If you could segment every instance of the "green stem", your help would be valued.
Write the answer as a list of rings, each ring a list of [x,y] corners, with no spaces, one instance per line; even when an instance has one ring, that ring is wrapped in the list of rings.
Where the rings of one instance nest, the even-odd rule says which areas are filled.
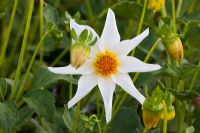
[[[109,123],[113,122],[112,121],[113,120],[120,109],[126,98],[128,94],[126,92],[122,97],[117,105],[118,106],[114,109],[113,113],[111,122]],[[153,45],[146,57],[145,56],[144,62],[147,62],[148,61],[150,57],[153,53],[155,49],[159,43],[161,39],[158,39]],[[133,79],[133,83],[134,82],[138,79],[139,75],[136,73]],[[107,124],[104,129],[104,132],[106,132],[109,126],[109,124]],[[114,103],[115,106],[116,102],[116,100]]]
[[[193,89],[197,79],[199,72],[198,70],[196,73],[195,71],[194,77],[193,75],[192,81],[190,85],[189,90],[192,90]],[[199,60],[198,66],[200,66],[200,62]]]
[[[96,100],[97,112],[98,117],[100,114],[100,98],[99,93],[100,92],[96,91]],[[96,90],[97,90],[97,89],[96,88]]]
[[[167,13],[165,4],[165,2],[161,11],[163,17],[167,17]]]
[[[147,128],[144,128],[143,133],[146,133],[147,132]]]
[[[39,11],[40,25],[40,40],[42,38],[44,30],[44,26],[43,15],[43,9],[44,1],[42,0],[40,0]],[[43,44],[40,49],[40,61],[42,64],[43,60]]]
[[[165,101],[161,102],[163,103],[164,114],[164,118],[163,129],[163,133],[167,133],[167,109]]]
[[[176,12],[176,17],[179,17],[182,6],[183,0],[179,0],[178,3],[177,9]]]
[[[76,133],[77,124],[78,122],[78,118],[80,110],[80,102],[78,102],[76,108],[76,110],[73,123],[72,132],[72,133]]]
[[[175,0],[172,0],[172,16],[174,29],[174,33],[176,33],[176,18],[175,5]]]
[[[0,57],[1,63],[3,59],[4,60],[5,55],[8,44],[8,43],[10,36],[11,31],[13,24],[15,16],[18,3],[18,0],[14,0],[13,11],[12,9],[11,17],[9,22],[8,29],[6,31],[5,39],[2,46],[2,49]]]
[[[17,90],[18,82],[20,75],[22,67],[24,55],[25,53],[27,42],[29,32],[30,26],[32,15],[34,4],[34,0],[30,0],[29,5],[28,15],[26,25],[24,36],[22,44],[22,46],[19,59],[16,73],[15,78],[14,85],[13,85],[10,97],[10,100],[13,100],[15,96]]]
[[[69,87],[69,99],[73,98],[72,97],[73,91],[73,86],[72,82],[70,82]],[[69,76],[74,77],[72,75]]]
[[[161,40],[162,39],[158,39],[153,45],[150,50],[146,57],[145,56],[144,62],[146,63],[149,59],[150,58],[153,52],[156,48],[157,47]],[[140,73],[138,73],[140,72],[136,73],[133,79],[134,83],[138,77],[139,77]],[[151,54],[149,54],[150,52]]]
[[[101,128],[101,123],[100,125],[99,120],[97,116],[95,115],[93,115],[89,117],[89,121],[93,118],[95,118],[98,128],[99,133],[102,133]]]
[[[56,58],[51,64],[50,66],[53,66],[57,64],[63,56],[67,53],[69,49],[66,47]]]
[[[25,89],[25,85],[27,81],[28,77],[29,74],[34,62],[36,56],[39,50],[42,45],[44,40],[48,34],[50,32],[46,32],[41,39],[37,45],[37,46],[34,52],[30,62],[27,70],[23,79],[18,93],[15,100],[18,101],[22,96]]]
[[[148,0],[145,0],[144,3],[144,4],[141,16],[140,20],[137,31],[136,35],[139,35],[141,31],[142,25],[143,23],[146,10],[146,8]],[[131,55],[132,57],[134,55],[135,51],[135,50],[136,49],[132,50]]]
[[[5,100],[4,97],[3,92],[1,86],[0,89],[0,101],[4,101]]]
[[[86,9],[89,20],[92,20],[93,16],[92,10],[90,2],[90,0],[85,0]]]
[[[26,12],[21,22],[18,32],[17,36],[15,40],[12,48],[10,54],[9,61],[12,61],[13,59],[16,55],[15,53],[17,49],[18,44],[20,40],[21,34],[22,36],[23,29],[26,23],[27,13],[27,8],[26,11],[24,12]]]

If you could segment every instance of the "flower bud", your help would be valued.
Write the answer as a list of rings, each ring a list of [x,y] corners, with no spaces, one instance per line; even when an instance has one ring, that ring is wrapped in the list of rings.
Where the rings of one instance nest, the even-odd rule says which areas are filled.
[[[193,102],[194,104],[195,105],[197,106],[200,105],[200,96],[196,97],[195,98]]]
[[[143,105],[142,110],[142,116],[144,124],[147,129],[155,128],[159,122],[162,114],[162,110],[163,106],[164,105],[160,104],[157,106],[156,105],[145,106],[145,104],[147,105],[147,103],[146,103]]]
[[[70,61],[71,65],[77,69],[84,64],[89,55],[90,51],[90,47],[89,46],[76,43],[76,44],[73,45],[71,49],[70,57]]]
[[[174,106],[171,105],[170,107],[167,107],[167,112],[166,117],[167,121],[174,119],[175,115],[175,111]],[[165,119],[164,112],[163,110],[163,113],[161,115],[161,119],[165,120],[163,119]]]
[[[148,4],[148,8],[152,10],[157,11],[161,10],[161,9],[164,5],[165,1],[163,0],[149,0]]]
[[[179,37],[175,36],[172,36],[172,37],[165,39],[163,42],[165,46],[167,52],[170,56],[172,58],[176,61],[180,61],[183,57],[184,54],[183,49],[182,43]]]

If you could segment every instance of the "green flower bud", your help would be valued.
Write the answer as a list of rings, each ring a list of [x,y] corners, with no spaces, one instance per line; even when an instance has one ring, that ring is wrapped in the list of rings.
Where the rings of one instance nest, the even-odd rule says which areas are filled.
[[[79,44],[77,43],[73,45],[71,49],[70,57],[70,61],[71,65],[77,69],[84,64],[89,55],[90,51],[90,47],[87,45]]]
[[[147,100],[146,103],[145,102],[142,108],[142,116],[143,122],[146,128],[148,129],[155,128],[159,122],[161,118],[163,106],[161,103],[157,105],[150,104],[148,102]],[[150,105],[146,106],[148,104]]]
[[[170,57],[176,61],[180,61],[183,57],[184,54],[183,49],[182,43],[179,37],[177,36],[172,36],[172,37],[165,39],[163,42],[165,46],[167,52],[170,56]]]

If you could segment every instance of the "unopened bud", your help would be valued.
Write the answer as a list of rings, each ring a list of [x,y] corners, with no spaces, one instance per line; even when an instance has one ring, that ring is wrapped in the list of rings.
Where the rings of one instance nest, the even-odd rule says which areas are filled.
[[[167,111],[166,118],[165,117],[164,110],[161,116],[161,119],[165,120],[163,119],[165,119],[168,121],[174,119],[175,115],[175,111],[174,106],[171,106],[170,108],[168,107],[167,106]],[[173,108],[171,108],[171,107],[172,107]]]
[[[152,10],[157,11],[161,10],[161,9],[164,5],[165,1],[163,0],[149,0],[148,4],[148,8]]]
[[[77,69],[84,64],[89,55],[90,51],[90,47],[86,45],[78,44],[74,44],[71,49],[70,61],[71,65]]]
[[[183,47],[182,43],[179,37],[175,36],[172,37],[167,39],[164,40],[166,41],[163,41],[164,44],[167,52],[170,56],[172,58],[176,61],[180,61],[183,57],[184,54]]]
[[[163,105],[162,104],[156,105],[158,106],[154,105],[149,105],[151,104],[147,103],[149,101],[145,101],[147,102],[143,104],[142,111],[142,115],[144,126],[148,129],[155,128],[159,122],[161,118]]]

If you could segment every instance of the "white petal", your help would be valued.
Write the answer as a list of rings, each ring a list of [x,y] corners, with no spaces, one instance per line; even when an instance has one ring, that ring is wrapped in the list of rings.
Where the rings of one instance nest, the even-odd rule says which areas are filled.
[[[110,9],[108,9],[107,17],[106,20],[102,34],[100,39],[99,46],[100,50],[105,51],[103,50],[109,49],[113,49],[111,48],[120,42],[120,36],[118,31],[116,22],[115,17],[115,16],[114,12]]]
[[[139,35],[134,38],[130,40],[125,40],[121,42],[114,48],[117,53],[119,53],[119,55],[128,55],[129,52],[133,49],[139,44],[144,40],[142,39],[144,39],[148,36],[149,32],[149,28],[147,29]]]
[[[145,63],[134,57],[128,56],[120,58],[120,64],[121,64],[118,70],[121,72],[125,73],[132,72],[148,72],[157,70],[161,68],[161,66],[156,64],[151,64]]]
[[[132,82],[132,81],[129,75],[127,74],[122,73],[118,73],[118,74],[112,76],[112,80],[117,84],[125,91],[133,97],[137,99],[142,105],[145,99],[145,97],[137,90]]]
[[[115,88],[115,83],[110,79],[112,78],[99,78],[98,83],[99,88],[104,102],[106,116],[106,120],[107,124],[111,119],[112,113],[112,103],[113,95]]]
[[[70,19],[70,29],[74,28],[74,29],[79,37],[79,35],[80,35],[82,31],[86,29],[90,32],[92,32],[93,36],[93,39],[97,38],[95,37],[99,38],[99,37],[95,31],[90,27],[86,25],[80,25],[76,23],[73,19]]]
[[[97,75],[91,74],[93,75],[85,75],[81,76],[78,82],[78,87],[77,91],[75,95],[68,103],[68,108],[70,108],[74,105],[84,97],[97,85],[98,79],[96,76]]]
[[[90,53],[88,58],[90,59],[94,59],[96,57],[97,53],[101,52],[100,51],[99,47],[96,45],[89,47],[91,48]],[[99,42],[95,43],[98,44],[98,43]]]
[[[86,75],[90,74],[94,72],[94,70],[92,66],[92,62],[90,60],[86,60],[86,61],[82,66],[77,69],[76,69],[70,65],[63,67],[48,67],[49,71],[50,71],[57,74],[86,74]]]

